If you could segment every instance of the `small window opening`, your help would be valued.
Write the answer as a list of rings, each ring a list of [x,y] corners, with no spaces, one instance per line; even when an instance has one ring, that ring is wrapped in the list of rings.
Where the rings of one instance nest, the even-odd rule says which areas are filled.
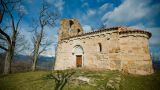
[[[69,23],[70,27],[75,23],[71,20],[69,20]]]
[[[77,32],[80,33],[80,29],[77,29]]]
[[[99,52],[102,52],[102,47],[101,43],[98,43],[99,47]]]

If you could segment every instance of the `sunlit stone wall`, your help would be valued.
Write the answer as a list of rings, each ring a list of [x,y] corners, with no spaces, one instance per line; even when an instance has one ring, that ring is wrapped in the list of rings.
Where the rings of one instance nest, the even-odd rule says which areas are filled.
[[[127,27],[115,27],[97,31],[88,33],[84,33],[84,32],[79,23],[77,19],[64,19],[61,23],[61,26],[59,32],[59,39],[56,54],[56,60],[54,69],[57,70],[61,70],[73,68],[77,68],[76,65],[76,55],[82,55],[82,67],[80,68],[95,70],[106,70],[108,69],[113,70],[117,70],[128,73],[136,74],[140,74],[144,75],[153,73],[152,63],[150,55],[148,41],[150,37],[151,36],[149,32],[139,30],[135,30]],[[80,49],[78,54],[75,50],[78,45],[81,50]],[[70,23],[70,20],[74,21]]]

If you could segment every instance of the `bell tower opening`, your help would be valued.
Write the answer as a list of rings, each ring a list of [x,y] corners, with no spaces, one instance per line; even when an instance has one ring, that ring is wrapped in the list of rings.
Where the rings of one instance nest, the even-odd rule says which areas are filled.
[[[77,29],[78,35],[80,33],[80,29]]]
[[[75,23],[71,20],[69,20],[69,25],[71,29],[71,26]]]

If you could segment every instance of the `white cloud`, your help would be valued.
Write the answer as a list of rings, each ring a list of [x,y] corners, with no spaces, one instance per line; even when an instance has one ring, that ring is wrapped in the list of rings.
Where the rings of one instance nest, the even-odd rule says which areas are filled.
[[[96,14],[96,10],[90,9],[87,11],[87,16],[92,16]]]
[[[63,9],[64,1],[62,0],[58,0],[58,2],[54,5],[61,11]]]
[[[24,14],[28,14],[28,12],[26,8],[22,5],[20,5],[20,11],[24,13]]]
[[[109,9],[112,9],[113,8],[113,4],[109,3],[106,3],[102,5],[99,9],[101,11],[105,11]]]
[[[52,3],[53,1],[53,5],[61,12],[63,10],[65,2],[64,0],[57,0],[51,1],[53,0],[47,0],[48,3]]]
[[[151,28],[146,28],[146,30],[152,33],[152,36],[150,40],[150,44],[153,45],[160,45],[160,40],[159,42],[160,34],[160,27],[153,27]]]
[[[146,27],[141,23],[139,23],[133,26],[130,27],[138,29],[146,30]]]
[[[114,9],[115,10],[105,13],[105,15],[100,19],[106,23],[104,24],[109,24],[107,25],[114,24],[127,23],[133,21],[131,22],[144,18],[148,18],[150,14],[151,16],[152,14],[150,13],[154,12],[154,13],[154,14],[158,14],[153,11],[155,10],[153,9],[157,9],[158,5],[149,5],[151,1],[152,0],[124,0],[122,4]]]
[[[55,47],[51,46],[53,47],[49,47],[46,52],[45,50],[41,55],[43,56],[54,57],[55,55]]]
[[[92,27],[88,25],[85,25],[82,27],[85,32],[88,33],[86,32],[91,32],[92,31]]]
[[[86,2],[84,3],[83,3],[81,7],[88,8],[89,6],[90,5]]]
[[[133,26],[131,26],[131,27],[144,30],[148,31],[152,33],[152,35],[149,41],[150,43],[150,45],[160,45],[159,39],[160,37],[160,27],[153,27],[149,28],[151,27],[148,28],[144,25],[141,23],[138,24]]]
[[[19,4],[16,6],[16,10],[23,14],[28,14],[28,12],[24,5],[20,4]]]

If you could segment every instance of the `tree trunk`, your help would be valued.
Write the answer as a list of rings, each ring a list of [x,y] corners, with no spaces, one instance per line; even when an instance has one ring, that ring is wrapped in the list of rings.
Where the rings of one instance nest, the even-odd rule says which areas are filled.
[[[33,60],[32,71],[35,71],[36,67],[37,60],[38,58],[38,54],[39,48],[37,46],[36,49],[34,53]]]
[[[35,71],[37,62],[39,55],[39,48],[42,40],[43,34],[43,26],[40,33],[40,34],[37,38],[37,42],[35,42],[34,52],[33,56],[33,60],[32,71]]]
[[[14,53],[13,48],[14,47],[12,47],[7,50],[9,51],[6,51],[6,55],[4,65],[4,72],[2,73],[7,74],[11,73],[11,65]]]
[[[11,73],[11,64],[13,59],[15,47],[16,42],[17,32],[14,32],[13,36],[12,37],[12,42],[13,43],[9,44],[8,49],[6,52],[6,54],[4,66],[4,72],[2,73],[7,74]]]
[[[37,43],[34,44],[36,44],[34,48],[33,60],[32,71],[35,71],[38,58],[39,54],[39,48],[40,44],[40,40],[39,38]]]
[[[5,74],[9,74],[10,72],[10,68],[11,64],[10,66],[11,62],[10,64],[11,56],[11,55],[10,51],[6,51],[6,55],[4,63],[4,69],[3,73]]]

